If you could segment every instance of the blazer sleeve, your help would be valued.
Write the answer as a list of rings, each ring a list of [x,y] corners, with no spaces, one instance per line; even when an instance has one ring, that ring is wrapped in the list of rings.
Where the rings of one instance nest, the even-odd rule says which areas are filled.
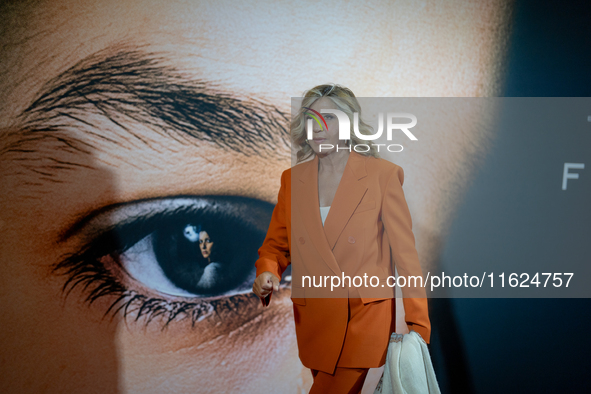
[[[404,172],[401,166],[395,166],[390,176],[386,187],[382,210],[382,219],[388,238],[394,263],[400,277],[406,277],[407,286],[402,288],[405,313],[405,320],[409,329],[418,332],[424,340],[429,344],[431,327],[428,312],[428,305],[425,288],[418,286],[414,286],[414,281],[410,277],[422,277],[422,272],[415,244],[415,239],[412,230],[412,220],[402,187],[404,179]]]
[[[288,175],[287,170],[282,173],[281,180],[281,185],[278,196],[278,201],[274,209],[267,233],[264,242],[258,251],[259,257],[255,264],[257,278],[262,272],[269,271],[275,275],[280,279],[287,266],[291,263],[288,237],[287,220],[287,207],[286,200],[288,191],[287,189]]]

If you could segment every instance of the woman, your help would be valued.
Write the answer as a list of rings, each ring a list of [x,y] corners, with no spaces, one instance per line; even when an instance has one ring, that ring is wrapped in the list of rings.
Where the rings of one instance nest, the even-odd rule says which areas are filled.
[[[365,143],[351,131],[351,140],[339,140],[339,123],[336,115],[321,110],[340,110],[354,120],[353,112],[360,113],[360,106],[350,89],[335,85],[320,85],[306,92],[299,114],[293,120],[291,130],[299,164],[283,173],[279,195],[266,238],[260,250],[253,292],[267,302],[288,265],[292,264],[292,297],[299,353],[303,365],[311,369],[314,379],[310,393],[348,393],[360,392],[369,368],[379,367],[384,364],[390,335],[395,329],[395,304],[392,290],[386,278],[394,274],[394,263],[399,275],[405,277],[422,275],[414,242],[411,219],[402,188],[404,176],[402,168],[378,157],[374,147],[356,149],[356,145]],[[403,288],[406,324],[429,342],[430,330],[426,296],[423,288]],[[306,285],[307,277],[318,278],[343,277],[343,285],[336,289]],[[356,286],[346,282],[344,278],[364,275],[378,278],[375,285]],[[359,129],[362,134],[371,134],[371,127],[359,120]],[[308,122],[313,125],[313,140],[306,139]],[[333,298],[335,293],[342,298]]]
[[[223,267],[222,262],[212,262],[211,258],[212,256],[212,251],[214,243],[207,231],[203,230],[199,232],[199,243],[202,256],[207,262],[202,275],[197,285],[203,288],[210,288],[216,285],[223,277]]]

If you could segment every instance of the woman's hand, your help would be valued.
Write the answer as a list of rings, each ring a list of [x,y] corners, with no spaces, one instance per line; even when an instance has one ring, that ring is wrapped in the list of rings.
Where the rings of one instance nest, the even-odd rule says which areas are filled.
[[[268,271],[265,271],[258,276],[255,280],[253,286],[253,292],[262,299],[266,297],[274,291],[278,291],[280,279],[272,273]]]

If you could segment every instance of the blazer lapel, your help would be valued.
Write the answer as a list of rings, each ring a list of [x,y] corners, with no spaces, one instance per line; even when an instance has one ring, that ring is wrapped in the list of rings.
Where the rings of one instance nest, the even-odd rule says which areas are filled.
[[[324,224],[324,230],[331,250],[333,249],[339,237],[359,203],[367,191],[367,184],[365,163],[366,157],[355,152],[351,152],[327,217]]]
[[[302,164],[303,167],[297,185],[292,182],[292,222],[296,220],[302,220],[312,242],[322,258],[331,270],[340,277],[342,273],[332,252],[323,229],[320,214],[318,192],[318,159],[315,155],[314,159]]]

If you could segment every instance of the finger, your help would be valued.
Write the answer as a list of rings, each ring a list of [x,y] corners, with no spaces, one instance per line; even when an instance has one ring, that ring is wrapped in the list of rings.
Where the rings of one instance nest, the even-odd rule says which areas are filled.
[[[253,286],[253,291],[257,296],[262,297],[263,297],[269,293],[270,289],[263,289],[259,283],[257,282],[255,282]]]
[[[262,297],[264,297],[271,293],[272,289],[270,287],[269,289],[261,288],[259,291],[259,295]]]
[[[279,289],[279,282],[280,282],[278,278],[274,276],[273,275],[271,279],[272,281],[273,290],[278,291]]]

